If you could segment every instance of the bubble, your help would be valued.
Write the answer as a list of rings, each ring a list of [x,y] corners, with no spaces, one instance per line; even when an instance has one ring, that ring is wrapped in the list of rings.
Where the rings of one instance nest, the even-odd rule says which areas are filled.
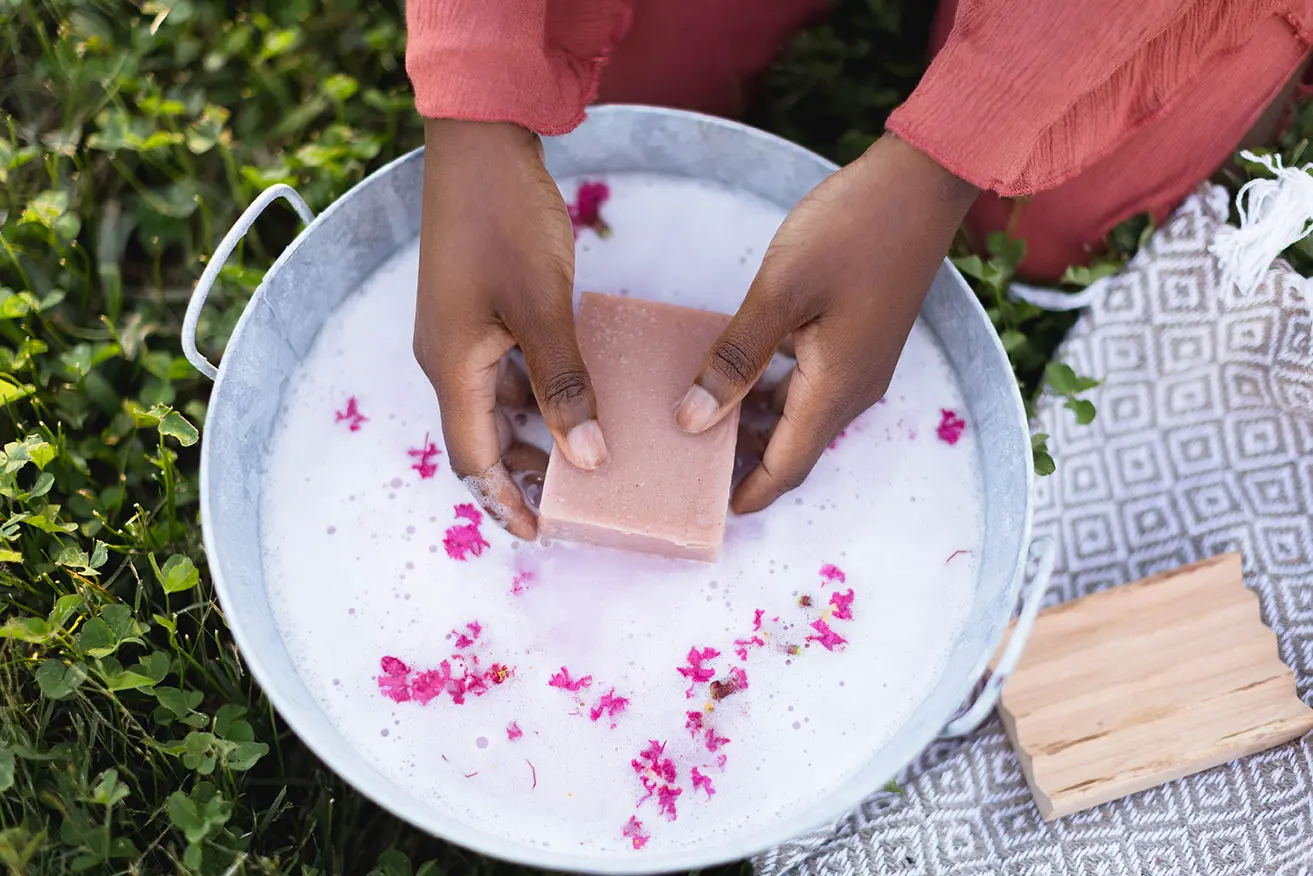
[[[337,527],[333,525],[329,525],[326,530],[328,535],[332,535],[336,533]]]
[[[405,564],[405,568],[408,570],[414,570],[415,566],[414,562],[408,560]]]
[[[792,724],[792,728],[796,730],[800,729],[801,727],[801,723],[795,720]]]
[[[389,736],[389,731],[386,727],[380,730],[380,736],[385,737]]]
[[[395,477],[390,481],[390,486],[394,489],[400,488],[403,482],[400,477]]]
[[[486,749],[489,744],[489,740],[485,737],[478,737],[476,740],[476,747],[479,749]]]

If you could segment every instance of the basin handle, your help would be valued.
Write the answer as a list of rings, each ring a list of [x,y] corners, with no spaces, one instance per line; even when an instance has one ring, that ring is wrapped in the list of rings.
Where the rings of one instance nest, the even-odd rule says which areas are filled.
[[[314,220],[314,214],[296,190],[289,185],[278,183],[262,191],[240,216],[216,248],[193,291],[186,310],[182,327],[182,348],[187,360],[201,373],[213,381],[217,375],[217,368],[198,351],[196,344],[196,333],[199,316],[210,292],[229,256],[265,209],[277,198],[284,198],[307,226]]]
[[[941,737],[961,737],[973,732],[996,706],[1006,679],[1016,667],[1036,620],[1054,568],[1056,556],[1056,543],[1048,536],[1033,540],[1029,554],[1038,563],[1034,574],[1024,586],[1022,607],[1008,642],[979,695],[969,708],[948,724],[941,733]]]

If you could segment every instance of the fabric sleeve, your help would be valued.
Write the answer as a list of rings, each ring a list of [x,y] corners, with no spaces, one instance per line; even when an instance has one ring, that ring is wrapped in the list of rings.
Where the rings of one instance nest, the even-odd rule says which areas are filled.
[[[513,122],[544,135],[564,134],[582,122],[586,106],[593,100],[605,57],[629,27],[632,0],[411,0],[406,5],[407,30],[406,68],[415,92],[417,110],[426,117]]]
[[[1059,185],[1107,155],[1132,134],[1167,111],[1209,64],[1222,63],[1274,15],[1286,14],[1278,0],[961,0],[949,37],[911,97],[889,117],[888,130],[930,155],[958,176],[1006,197],[1023,197]]]

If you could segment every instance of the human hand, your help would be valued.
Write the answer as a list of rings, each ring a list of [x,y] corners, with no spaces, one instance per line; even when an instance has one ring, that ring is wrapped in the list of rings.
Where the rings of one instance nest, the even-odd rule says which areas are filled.
[[[753,387],[782,343],[791,333],[797,362],[787,379],[781,416],[758,464],[735,489],[731,506],[737,514],[760,510],[803,482],[829,443],[852,419],[882,398],[930,284],[978,190],[945,170],[928,156],[889,134],[854,162],[825,180],[793,208],[775,235],[742,305],[714,346],[675,415],[679,428],[700,433],[721,420]]]
[[[504,376],[503,358],[516,344],[522,350],[538,406],[555,441],[570,462],[587,470],[603,464],[608,452],[597,420],[593,389],[575,338],[573,311],[574,237],[569,214],[558,188],[543,164],[540,140],[516,125],[427,119],[421,240],[414,354],[437,393],[450,465],[493,518],[520,538],[535,538],[537,523],[502,459],[509,445],[503,415],[497,409],[499,368]]]

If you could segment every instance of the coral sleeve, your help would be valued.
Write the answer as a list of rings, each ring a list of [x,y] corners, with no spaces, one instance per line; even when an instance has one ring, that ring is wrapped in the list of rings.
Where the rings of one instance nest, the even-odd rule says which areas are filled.
[[[890,116],[887,129],[927,153],[959,177],[1008,197],[1023,197],[1059,185],[1106,156],[1141,128],[1163,115],[1211,65],[1223,62],[1274,16],[1284,16],[1303,40],[1302,25],[1278,0],[961,0],[949,37],[910,99]]]
[[[632,0],[411,0],[406,5],[408,37],[405,63],[415,91],[417,110],[426,117],[513,122],[545,135],[564,133],[581,123],[587,104],[594,98],[603,62],[630,25]]]

